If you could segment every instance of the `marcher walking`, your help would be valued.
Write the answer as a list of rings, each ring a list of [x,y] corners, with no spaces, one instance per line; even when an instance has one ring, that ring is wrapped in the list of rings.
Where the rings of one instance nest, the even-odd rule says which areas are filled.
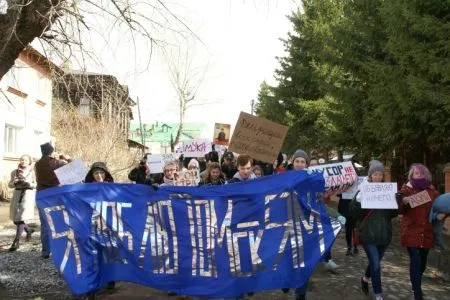
[[[27,222],[28,222],[34,219],[35,197],[36,180],[34,171],[32,167],[32,158],[28,155],[24,155],[20,158],[20,162],[17,169],[12,171],[9,185],[8,183],[9,188],[14,188],[13,195],[10,204],[10,218],[17,227],[16,230],[16,234],[12,245],[9,249],[9,251],[16,251],[20,246],[20,239],[24,231],[26,232],[26,241],[30,240],[34,230],[28,227]]]
[[[401,188],[400,193],[403,197],[400,202],[400,214],[403,215],[401,226],[401,242],[402,246],[406,247],[410,258],[410,278],[415,300],[420,300],[424,299],[421,284],[423,274],[427,266],[427,260],[429,249],[434,248],[434,233],[433,226],[429,221],[429,215],[433,202],[439,194],[435,188],[431,183],[431,175],[428,169],[423,164],[413,164],[410,168],[408,176],[408,182]],[[411,207],[408,197],[413,196],[424,191],[429,197],[431,201],[415,207]]]

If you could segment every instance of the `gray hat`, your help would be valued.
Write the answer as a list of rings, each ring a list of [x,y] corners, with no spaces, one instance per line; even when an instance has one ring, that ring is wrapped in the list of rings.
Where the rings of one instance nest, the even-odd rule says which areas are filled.
[[[293,162],[296,158],[300,157],[304,158],[307,163],[309,162],[309,158],[308,154],[303,150],[300,149],[296,150],[293,156]]]
[[[378,172],[384,173],[385,170],[383,165],[380,161],[376,160],[372,160],[369,164],[368,176],[370,177],[373,173]]]

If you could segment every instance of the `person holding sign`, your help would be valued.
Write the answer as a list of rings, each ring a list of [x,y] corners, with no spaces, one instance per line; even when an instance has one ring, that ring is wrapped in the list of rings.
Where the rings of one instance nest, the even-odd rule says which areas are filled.
[[[176,173],[178,169],[178,165],[177,162],[173,161],[167,161],[164,166],[163,171],[164,176],[163,181],[165,182],[159,186],[174,186],[175,184],[175,173]]]
[[[114,180],[112,176],[107,168],[105,163],[103,162],[96,162],[92,164],[92,165],[85,178],[84,183],[108,182],[114,182]],[[95,299],[96,297],[96,291],[92,291],[88,293],[88,300]],[[114,289],[115,287],[115,283],[116,282],[112,281],[107,283],[107,289]]]
[[[48,142],[47,143],[40,145],[42,156],[35,164],[35,170],[37,185],[36,192],[49,188],[56,187],[60,185],[60,183],[54,171],[59,168],[67,164],[67,162],[55,159],[53,155],[54,151],[54,147]],[[45,212],[39,209],[39,215],[41,227],[40,234],[41,232],[41,243],[42,247],[41,254],[42,258],[47,259],[50,257],[50,242],[48,232],[46,225],[46,219]]]
[[[364,275],[361,279],[361,285],[362,291],[365,295],[369,295],[369,281],[372,282],[373,291],[376,300],[383,299],[382,295],[381,272],[381,261],[386,250],[392,239],[392,224],[391,220],[398,215],[398,209],[361,209],[361,203],[362,199],[361,194],[362,186],[352,201],[350,208],[350,212],[357,221],[357,230],[360,241],[367,256],[369,262]],[[382,163],[376,160],[371,162],[368,173],[367,182],[372,183],[379,183],[384,182],[384,167]]]
[[[413,164],[410,168],[408,175],[408,183],[403,185],[401,189],[398,197],[400,208],[400,214],[403,215],[401,226],[401,242],[402,246],[406,247],[410,258],[410,278],[414,294],[414,298],[417,300],[423,299],[423,294],[421,286],[422,277],[427,265],[427,258],[429,250],[434,247],[434,233],[432,224],[429,221],[429,215],[433,202],[439,194],[435,188],[431,183],[431,175],[428,169],[422,164]]]

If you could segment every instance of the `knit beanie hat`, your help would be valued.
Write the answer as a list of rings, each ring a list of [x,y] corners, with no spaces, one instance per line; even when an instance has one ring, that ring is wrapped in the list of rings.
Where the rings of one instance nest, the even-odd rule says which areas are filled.
[[[380,161],[376,160],[372,160],[369,164],[368,176],[370,177],[373,173],[378,172],[380,172],[384,174],[384,167],[382,163]]]
[[[303,150],[300,149],[296,150],[293,156],[293,162],[296,158],[300,157],[304,158],[307,163],[309,162],[309,158],[308,154]]]
[[[40,145],[42,156],[46,156],[51,155],[54,151],[54,149],[52,145],[48,142],[47,143]]]

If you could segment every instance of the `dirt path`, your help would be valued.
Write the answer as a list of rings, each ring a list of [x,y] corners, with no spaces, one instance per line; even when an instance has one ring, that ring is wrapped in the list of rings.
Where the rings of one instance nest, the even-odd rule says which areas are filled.
[[[40,248],[38,235],[33,236],[32,241],[15,253],[8,253],[7,250],[13,238],[14,230],[7,220],[7,207],[0,205],[0,299],[77,299],[72,296],[49,260],[42,260],[39,255]],[[343,234],[341,232],[333,249],[333,258],[339,266],[339,274],[332,274],[325,271],[322,264],[317,268],[309,288],[308,300],[340,300],[349,299],[360,300],[371,299],[371,296],[367,297],[360,292],[359,280],[364,270],[367,259],[362,251],[357,256],[345,256],[345,243]],[[406,251],[399,245],[398,220],[395,227],[393,241],[386,253],[382,265],[382,280],[385,299],[400,300],[412,299],[408,267],[409,261]],[[115,291],[100,293],[99,299],[117,300],[122,299],[143,299],[162,300],[168,299],[177,300],[194,298],[177,296],[169,297],[163,292],[149,288],[128,283],[118,283]],[[423,288],[427,300],[439,300],[450,299],[450,284],[437,277],[435,268],[428,268],[423,281]],[[293,299],[293,291],[286,295],[277,290],[257,293],[249,299],[255,300],[278,299]],[[16,282],[14,278],[23,276],[23,272],[34,267],[37,279],[30,282],[24,283],[20,281]]]

